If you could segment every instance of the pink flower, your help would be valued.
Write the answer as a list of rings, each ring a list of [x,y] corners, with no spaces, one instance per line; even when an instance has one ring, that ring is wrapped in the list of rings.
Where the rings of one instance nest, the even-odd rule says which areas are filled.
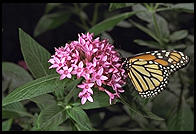
[[[83,67],[84,65],[82,61],[81,60],[79,64],[78,65],[78,66],[74,64],[72,64],[72,67],[74,67],[74,71],[73,69],[72,74],[77,74],[77,78],[80,78],[83,72],[84,68]]]
[[[18,60],[18,64],[26,70],[28,70],[28,68],[25,61],[24,60],[20,60],[19,62]]]
[[[54,68],[56,68],[57,72],[61,67],[63,67],[65,63],[65,58],[62,58],[61,60],[58,58],[54,56],[54,58],[49,60],[49,62],[53,64],[53,65],[50,66],[49,69]]]
[[[80,58],[79,53],[76,49],[75,51],[76,52],[72,54],[71,62],[75,64],[79,61]]]
[[[99,91],[105,93],[110,96],[110,102],[117,97],[121,97],[118,95],[123,92],[122,86],[125,84],[126,75],[122,65],[120,55],[115,50],[113,45],[109,43],[107,39],[101,41],[99,37],[93,40],[93,34],[88,33],[86,34],[78,34],[78,40],[67,43],[63,46],[55,49],[55,53],[48,62],[52,64],[48,69],[55,68],[56,72],[60,74],[60,80],[67,78],[71,78],[73,74],[79,78],[83,77],[84,79],[83,83],[77,86],[83,90],[77,95],[81,98],[81,103],[84,104],[87,100],[93,103],[93,91],[98,89],[93,87],[98,87]],[[112,87],[113,90],[108,91],[107,88]]]
[[[112,77],[112,78],[108,83],[108,85],[113,86],[111,87],[115,90],[117,90],[117,89],[122,87],[119,82],[121,79],[121,77],[117,77],[117,76],[113,74]]]
[[[102,85],[102,81],[105,80],[109,79],[105,76],[101,74],[103,74],[103,68],[101,68],[98,72],[93,74],[93,78],[95,82],[96,80],[97,85],[100,86]]]
[[[94,83],[84,83],[80,85],[78,85],[78,87],[83,89],[83,91],[79,93],[79,95],[78,96],[83,99],[81,99],[81,104],[86,104],[84,103],[88,100],[91,102],[93,102],[93,97],[92,99],[91,94],[93,94],[93,90],[90,88],[93,87]]]
[[[67,78],[71,78],[71,72],[73,68],[72,67],[68,68],[66,65],[64,68],[63,66],[63,70],[59,70],[58,73],[61,75],[60,80],[61,80],[67,77]]]
[[[84,103],[88,100],[91,102],[93,102],[93,98],[92,98],[90,93],[88,92],[80,92],[78,96],[83,99],[81,99],[81,104],[86,104]]]
[[[80,88],[84,90],[85,90],[85,93],[87,91],[92,94],[93,94],[93,90],[90,88],[93,87],[94,83],[84,83],[80,85],[77,86]]]
[[[92,74],[94,70],[93,68],[87,67],[83,69],[83,71],[82,75],[86,80],[90,80],[90,74]]]
[[[115,98],[114,94],[113,94],[107,90],[104,91],[109,95],[110,99],[109,100],[110,105],[111,104],[113,99]]]

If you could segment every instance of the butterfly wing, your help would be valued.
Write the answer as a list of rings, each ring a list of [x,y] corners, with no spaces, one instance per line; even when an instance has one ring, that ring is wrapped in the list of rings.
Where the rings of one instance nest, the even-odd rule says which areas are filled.
[[[160,51],[145,52],[147,53],[138,54],[134,56],[127,59],[125,63],[126,65],[126,69],[131,80],[134,86],[141,96],[146,98],[147,97],[152,97],[156,95],[163,90],[164,90],[168,83],[170,74],[185,66],[189,61],[189,57],[184,55],[182,52],[175,51],[175,50],[170,51],[162,50],[158,50]]]

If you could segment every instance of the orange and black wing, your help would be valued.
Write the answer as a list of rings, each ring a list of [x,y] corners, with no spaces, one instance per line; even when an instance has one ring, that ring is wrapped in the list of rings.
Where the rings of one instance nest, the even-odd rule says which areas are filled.
[[[175,50],[170,51],[162,50],[158,50],[160,51],[145,52],[147,53],[138,54],[132,57],[126,59],[124,63],[125,69],[126,69],[131,80],[134,86],[141,96],[145,98],[148,97],[152,97],[156,95],[163,90],[164,90],[168,82],[170,74],[187,65],[189,61],[189,57],[184,55],[182,52],[175,51]]]

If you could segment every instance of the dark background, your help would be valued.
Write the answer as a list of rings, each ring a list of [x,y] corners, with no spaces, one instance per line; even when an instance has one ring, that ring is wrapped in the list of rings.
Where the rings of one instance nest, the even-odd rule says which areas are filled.
[[[21,28],[27,33],[31,36],[44,47],[51,52],[54,48],[53,47],[61,45],[66,43],[67,40],[72,40],[77,39],[77,32],[81,32],[78,28],[73,25],[67,23],[54,30],[51,30],[37,37],[33,37],[33,32],[35,28],[37,23],[42,15],[44,14],[45,6],[47,4],[17,4],[6,3],[2,4],[2,41],[2,54],[3,52],[2,60],[4,61],[8,61],[17,63],[18,60],[22,60],[23,59],[20,47],[18,32],[18,28]],[[75,34],[75,37],[72,36]]]
[[[3,3],[2,6],[2,51],[2,61],[7,61],[11,62],[18,63],[19,60],[23,60],[22,52],[21,52],[18,33],[18,28],[21,28],[32,37],[45,48],[51,53],[54,53],[54,47],[59,47],[63,45],[68,41],[77,40],[78,36],[78,33],[83,33],[87,32],[73,24],[69,21],[57,28],[53,30],[48,31],[42,34],[37,37],[33,37],[33,32],[40,18],[44,13],[46,4],[42,3],[30,3],[32,4],[25,3],[21,4],[13,3]],[[145,51],[150,50],[149,48],[136,45],[133,41],[135,39],[150,39],[150,37],[146,35],[142,32],[135,28],[127,29],[128,28],[115,27],[110,33],[114,40],[114,45],[116,48],[120,48],[133,53],[137,53]],[[92,6],[88,8],[90,14],[92,9],[93,12],[93,3]],[[106,3],[106,6],[101,8],[108,8]],[[69,2],[65,4],[70,4]],[[120,29],[120,34],[118,33]]]

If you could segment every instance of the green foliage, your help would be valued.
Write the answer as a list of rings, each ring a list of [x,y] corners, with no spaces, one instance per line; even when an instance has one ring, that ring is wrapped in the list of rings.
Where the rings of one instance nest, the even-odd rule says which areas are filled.
[[[50,64],[49,65],[48,61],[50,57],[50,53],[44,48],[40,45],[26,33],[21,29],[19,27],[19,38],[20,40],[22,53],[25,61],[29,69],[35,78],[40,78],[40,77],[48,75],[53,73],[52,71],[48,69]]]
[[[194,115],[190,108],[190,107],[185,101],[183,97],[181,101],[180,103],[181,103],[179,107],[173,110],[169,116],[169,118],[167,122],[168,130],[170,131],[174,131],[178,130],[183,131],[193,131],[194,117]]]
[[[13,121],[13,119],[10,119],[2,122],[2,131],[9,131],[11,127],[11,125]]]
[[[33,115],[32,115],[26,111],[25,107],[21,104],[23,103],[17,102],[13,103],[12,103],[8,105],[2,107],[2,117],[5,118],[15,118],[27,116],[28,117],[33,117]]]
[[[40,113],[38,117],[35,125],[36,127],[36,129],[41,130],[45,130],[45,131],[51,128],[52,127],[56,127],[60,125],[60,124],[66,120],[66,117],[64,113],[62,112],[66,110],[62,108],[55,104],[51,104],[53,105],[49,105],[49,106],[44,108]]]
[[[96,91],[96,93],[95,91],[93,95],[94,101],[93,103],[87,102],[83,105],[79,106],[83,109],[89,109],[100,108],[110,106],[109,101],[109,96],[106,94],[102,92],[98,91]]]
[[[79,107],[73,107],[66,110],[66,111],[69,117],[76,123],[75,126],[79,131],[89,131],[94,129],[92,127],[90,121],[86,113]]]
[[[87,101],[83,106],[80,102],[78,94],[81,90],[77,86],[83,80],[74,78],[70,79],[59,80],[59,75],[55,74],[55,69],[48,70],[50,63],[48,63],[51,54],[29,35],[19,28],[19,38],[23,56],[26,63],[32,76],[27,71],[15,64],[8,62],[2,62],[2,74],[3,78],[2,85],[2,130],[5,131],[13,130],[12,124],[17,123],[23,130],[40,131],[38,130],[47,131],[77,131],[107,130],[111,131],[118,130],[153,131],[167,130],[176,131],[193,131],[194,108],[193,91],[194,79],[193,75],[194,69],[194,35],[191,27],[190,29],[183,27],[180,21],[183,19],[179,17],[182,13],[192,18],[194,13],[194,3],[188,3],[173,4],[169,3],[113,3],[107,4],[97,3],[93,4],[85,3],[72,3],[68,4],[56,3],[50,3],[46,5],[44,14],[37,23],[34,33],[36,37],[46,33],[48,31],[59,28],[67,22],[71,22],[79,28],[88,32],[94,32],[94,35],[99,35],[103,38],[109,39],[111,43],[117,44],[115,38],[111,34],[114,28],[119,27],[119,35],[122,28],[130,30],[134,28],[139,30],[144,36],[149,36],[148,40],[140,38],[132,40],[135,44],[145,48],[160,49],[175,49],[183,51],[190,56],[191,61],[187,67],[173,76],[170,80],[167,91],[165,91],[153,99],[144,99],[140,97],[131,84],[124,86],[125,92],[121,94],[119,99],[111,104],[109,102],[109,98],[107,94],[95,88],[92,96],[94,101],[93,103]],[[132,54],[121,49],[118,50],[122,57],[130,57]],[[93,7],[93,13],[88,13],[89,9]],[[127,34],[127,38],[132,37],[131,35]],[[122,9],[126,8],[126,12]]]
[[[40,95],[52,92],[60,85],[53,84],[57,80],[55,79],[59,79],[59,76],[55,74],[52,75],[49,75],[45,77],[40,78],[33,81],[27,83],[22,86],[21,86],[17,88],[9,94],[9,95],[4,98],[2,102],[2,106],[4,106],[12,103],[17,102],[24,100],[33,98]]]
[[[47,14],[43,16],[42,17],[39,21],[35,29],[34,34],[35,37],[49,30],[55,29],[56,28],[60,26],[66,22],[69,18],[70,17],[70,13],[66,11],[64,12],[59,12],[55,13]]]
[[[93,32],[95,36],[96,35],[100,34],[100,33],[105,31],[109,29],[114,27],[116,25],[121,21],[137,13],[135,12],[127,12],[129,13],[125,13],[117,15],[113,17],[107,19],[97,24],[87,31],[91,33]]]
[[[186,36],[187,38],[188,32],[187,30],[181,30],[179,31],[175,31],[175,32],[171,34],[170,39],[173,43],[174,42],[185,38]]]
[[[2,73],[4,81],[3,82],[3,90],[4,92],[7,88],[9,91],[10,92],[14,89],[25,83],[33,80],[32,76],[25,70],[21,67],[13,63],[9,62],[3,62],[2,65]]]
[[[40,95],[36,97],[29,99],[32,101],[37,104],[37,106],[41,109],[39,110],[43,110],[47,107],[51,105],[57,104],[56,103],[55,97],[49,94],[42,94],[44,95]]]
[[[146,108],[146,102],[147,104],[149,100],[143,100],[139,98],[135,97],[136,96],[135,92],[132,92],[128,90],[126,90],[126,94],[122,94],[120,99],[123,104],[127,105],[129,110],[144,117],[156,120],[164,120],[164,119],[156,115]],[[132,90],[134,90],[133,87]]]
[[[46,3],[45,13],[49,13],[50,12],[54,9],[59,7],[63,4],[61,3],[48,3],[47,5]]]
[[[109,10],[110,11],[112,11],[118,9],[127,7],[132,6],[136,3],[110,3]]]

